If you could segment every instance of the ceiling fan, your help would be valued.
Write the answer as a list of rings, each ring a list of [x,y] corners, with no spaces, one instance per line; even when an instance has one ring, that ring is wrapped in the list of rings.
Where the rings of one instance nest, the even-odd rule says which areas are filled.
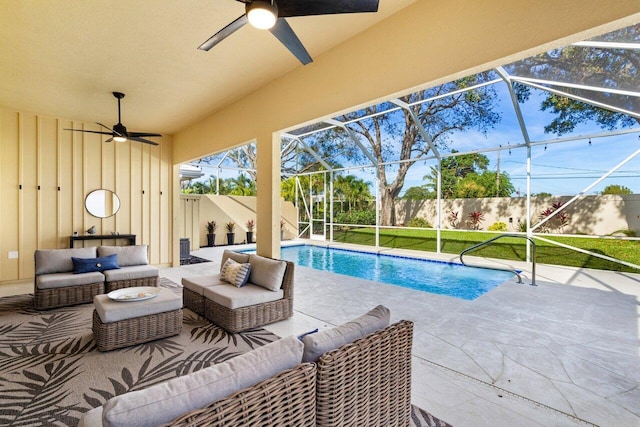
[[[65,128],[65,130],[108,135],[112,136],[104,142],[116,141],[117,142],[123,142],[130,140],[144,143],[156,146],[159,144],[142,137],[160,137],[163,135],[155,133],[133,132],[128,132],[126,127],[121,122],[121,111],[120,100],[126,95],[120,92],[113,92],[114,97],[118,99],[118,123],[113,126],[113,128],[110,128],[101,123],[95,122],[100,126],[110,131],[108,132]]]
[[[235,0],[245,4],[245,14],[236,19],[199,46],[198,49],[207,51],[248,23],[259,29],[267,29],[304,65],[312,62],[312,58],[285,19],[290,17],[351,13],[372,12],[377,12],[379,0],[278,0],[276,5],[276,0]]]

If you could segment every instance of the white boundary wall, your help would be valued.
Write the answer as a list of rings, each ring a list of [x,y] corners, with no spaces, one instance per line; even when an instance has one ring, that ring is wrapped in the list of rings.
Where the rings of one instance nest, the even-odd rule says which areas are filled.
[[[549,231],[568,234],[607,235],[619,230],[633,230],[640,236],[640,193],[631,195],[609,195],[583,196],[562,210],[570,217],[563,231],[555,227],[556,222],[551,222]],[[526,222],[526,197],[514,198],[449,199],[442,199],[442,229],[472,229],[469,217],[470,212],[480,211],[485,215],[480,225],[480,230],[487,230],[489,226],[499,221],[506,223],[509,231],[519,231],[518,221]],[[437,224],[437,200],[397,200],[396,206],[397,225],[405,225],[410,218],[419,217],[428,221],[435,228]],[[554,203],[561,202],[566,203],[573,196],[560,196],[558,197],[531,197],[532,227],[541,220],[540,213]],[[451,226],[448,219],[451,212],[458,212],[459,223],[456,228]]]

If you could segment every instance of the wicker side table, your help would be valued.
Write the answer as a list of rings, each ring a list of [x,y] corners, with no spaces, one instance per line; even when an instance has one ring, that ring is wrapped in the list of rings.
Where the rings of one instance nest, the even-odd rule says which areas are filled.
[[[104,294],[94,296],[93,330],[98,350],[107,351],[155,340],[179,334],[182,329],[183,318],[182,307],[182,299],[169,290],[160,288],[158,295],[152,298],[138,301],[115,301]],[[127,288],[134,292],[136,288]]]

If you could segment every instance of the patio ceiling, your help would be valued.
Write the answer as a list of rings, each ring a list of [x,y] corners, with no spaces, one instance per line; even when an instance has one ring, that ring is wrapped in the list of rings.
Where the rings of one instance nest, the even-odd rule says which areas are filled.
[[[123,121],[132,130],[173,134],[193,122],[301,66],[294,56],[271,34],[246,26],[209,52],[198,50],[200,44],[244,12],[244,4],[233,0],[138,0],[134,1],[88,0],[69,2],[30,0],[0,0],[0,106],[52,116],[88,122],[115,123],[117,109],[111,91],[126,93],[122,106]],[[314,58],[411,4],[415,0],[381,0],[378,13],[352,14],[289,18],[288,22]]]

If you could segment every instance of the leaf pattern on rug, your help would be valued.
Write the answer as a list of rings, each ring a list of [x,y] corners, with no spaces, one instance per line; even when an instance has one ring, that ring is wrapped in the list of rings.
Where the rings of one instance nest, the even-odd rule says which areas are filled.
[[[0,348],[0,372],[12,372],[45,364],[54,360],[61,356],[82,354],[96,349],[93,339],[88,340],[84,337],[79,338],[74,338],[54,344],[50,343],[42,343],[34,346],[20,345],[14,345],[4,348]]]
[[[108,377],[110,388],[102,388],[90,387],[92,394],[84,393],[83,397],[90,406],[87,410],[104,404],[109,398],[132,391],[143,389],[175,377],[181,366],[182,360],[178,359],[179,355],[175,355],[163,359],[153,366],[152,364],[152,356],[148,357],[141,367],[134,374],[127,367],[123,367],[119,373],[119,377]],[[91,394],[99,395],[97,397]]]
[[[16,313],[27,314],[32,314],[37,312],[33,307],[33,296],[30,294],[26,294],[22,295],[18,295],[5,297],[0,298],[0,316],[7,315],[12,315]]]
[[[166,339],[148,342],[136,346],[123,348],[121,351],[126,352],[132,351],[141,355],[147,353],[151,356],[157,351],[161,356],[165,356],[165,352],[167,354],[183,353],[181,352],[185,349],[183,345],[174,341],[170,338],[166,338]]]
[[[37,317],[33,320],[22,324],[17,328],[2,338],[0,344],[12,343],[35,344],[45,342],[51,342],[56,340],[65,339],[83,329],[87,330],[87,335],[91,332],[87,327],[86,320],[76,312],[72,311],[61,311]]]
[[[4,379],[0,384],[3,395],[11,395],[10,399],[0,401],[0,423],[14,425],[33,425],[34,420],[51,423],[55,421],[78,421],[78,417],[69,419],[68,413],[75,408],[75,404],[66,404],[62,403],[71,393],[65,384],[81,373],[80,365],[81,357],[77,356],[49,362],[32,369],[23,369],[21,377],[14,380]]]
[[[223,362],[242,353],[234,351],[230,351],[226,348],[211,348],[198,352],[192,353],[185,358],[182,365],[177,375],[182,375],[196,371],[205,368],[209,367],[214,364]]]

